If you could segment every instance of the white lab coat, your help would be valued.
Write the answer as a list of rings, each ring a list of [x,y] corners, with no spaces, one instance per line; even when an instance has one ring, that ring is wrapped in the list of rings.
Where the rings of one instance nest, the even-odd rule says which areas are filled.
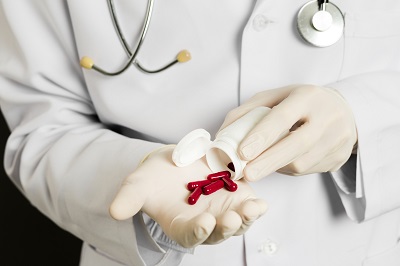
[[[7,143],[5,159],[6,170],[17,186],[36,207],[61,227],[84,240],[81,265],[153,265],[157,263],[168,265],[195,265],[372,266],[400,266],[400,179],[398,173],[400,141],[400,2],[396,0],[375,1],[357,0],[336,0],[335,4],[345,13],[345,34],[335,45],[327,48],[316,48],[306,44],[297,34],[295,22],[297,12],[306,1],[300,0],[217,1],[213,0],[191,1],[174,0],[156,1],[151,26],[138,58],[145,67],[156,68],[168,62],[182,49],[188,49],[194,59],[155,75],[144,74],[133,66],[120,76],[110,78],[91,71],[81,70],[78,58],[88,54],[99,66],[112,70],[120,67],[128,59],[115,33],[105,1],[90,0],[53,1],[24,1],[2,0],[0,7],[0,104],[12,133]],[[133,171],[143,156],[163,143],[177,143],[187,132],[201,127],[215,134],[227,112],[257,92],[294,83],[304,83],[330,86],[340,91],[352,108],[358,129],[358,151],[339,172],[296,177],[273,174],[254,184],[257,194],[269,203],[269,212],[255,223],[244,237],[234,237],[216,246],[200,246],[193,250],[183,249],[168,239],[151,219],[138,215],[121,223],[110,218],[108,208],[123,179]],[[146,1],[115,1],[118,17],[128,42],[133,45],[137,39],[144,16]]]

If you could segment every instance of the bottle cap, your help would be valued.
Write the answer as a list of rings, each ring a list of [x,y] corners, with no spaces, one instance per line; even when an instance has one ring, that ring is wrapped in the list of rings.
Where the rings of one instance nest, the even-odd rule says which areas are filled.
[[[172,159],[175,164],[179,167],[183,167],[189,165],[204,156],[210,147],[212,143],[210,133],[203,129],[197,129],[192,131],[182,138],[175,148],[172,155]]]

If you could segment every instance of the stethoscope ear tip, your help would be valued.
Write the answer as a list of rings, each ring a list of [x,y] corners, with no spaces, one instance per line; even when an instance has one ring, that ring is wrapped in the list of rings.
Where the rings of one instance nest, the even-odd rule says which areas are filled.
[[[92,59],[89,57],[85,56],[83,57],[82,57],[80,61],[80,65],[84,68],[88,69],[92,69],[94,65],[94,63]]]
[[[176,58],[177,61],[181,63],[187,62],[187,61],[191,60],[191,55],[189,51],[187,50],[183,50],[179,52]]]

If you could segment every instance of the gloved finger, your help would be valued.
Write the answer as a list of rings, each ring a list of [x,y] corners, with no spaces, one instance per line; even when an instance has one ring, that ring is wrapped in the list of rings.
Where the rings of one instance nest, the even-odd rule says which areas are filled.
[[[131,181],[128,177],[124,182],[109,208],[110,215],[117,220],[124,220],[129,218],[133,216],[140,211],[146,201],[147,193],[142,192],[148,190],[146,182],[135,180],[135,182]]]
[[[319,139],[319,133],[310,125],[307,124],[302,126],[297,130],[291,133],[286,137],[278,142],[267,150],[262,153],[259,157],[248,163],[244,170],[244,176],[247,181],[256,181],[289,164],[310,150]],[[314,136],[311,139],[310,136]]]
[[[279,173],[297,176],[298,175],[302,175],[314,173],[326,172],[341,166],[348,160],[353,149],[353,143],[344,137],[342,138],[336,138],[336,131],[331,130],[330,135],[327,131],[316,144],[314,148],[301,156],[294,161],[278,170]]]
[[[205,243],[210,244],[215,244],[219,243],[235,234],[239,229],[241,227],[242,221],[241,217],[235,211],[229,210],[231,211],[227,211],[218,217],[217,218],[216,226],[215,226],[214,230],[207,240],[206,239]]]
[[[254,159],[288,133],[293,126],[300,121],[305,121],[308,113],[307,108],[302,102],[303,95],[298,93],[292,93],[279,104],[271,109],[267,116],[260,121],[247,135],[242,141],[239,147],[239,154],[243,160],[250,161]]]
[[[314,156],[307,156],[307,158],[303,158],[304,156],[309,154],[306,154],[285,166],[277,170],[277,172],[282,174],[294,176],[309,174],[311,169],[313,169],[315,166],[320,164],[321,162],[320,160],[316,161]],[[323,159],[323,157],[319,157],[318,159]]]
[[[304,171],[304,174],[318,173],[325,172],[329,172],[327,171],[333,172],[338,170],[347,162],[351,155],[352,151],[348,146],[343,145],[337,152],[330,154],[320,162],[312,167]]]
[[[230,111],[225,118],[225,119],[218,132],[232,123],[255,108],[261,106],[269,107],[271,108],[278,104],[288,96],[291,90],[292,90],[299,85],[291,85],[286,87],[270,90],[263,91],[256,94],[238,107]]]
[[[261,199],[249,199],[242,204],[238,211],[238,213],[240,216],[242,220],[242,224],[238,231],[233,235],[240,235],[244,234],[257,219],[266,213],[267,209],[267,205],[265,201]]]
[[[326,134],[321,137],[321,139],[315,144],[315,148],[313,148],[308,151],[295,160],[279,169],[277,172],[289,175],[295,175],[293,176],[302,175],[309,173],[309,169],[310,169],[324,161],[330,161],[330,154],[334,152],[344,144],[342,143],[334,143],[329,135],[330,134]]]
[[[172,221],[169,228],[168,233],[171,239],[173,239],[179,244],[184,247],[189,248],[194,247],[206,241],[212,233],[216,225],[216,220],[214,216],[208,212],[204,212],[190,219],[186,219],[185,217],[178,216]]]

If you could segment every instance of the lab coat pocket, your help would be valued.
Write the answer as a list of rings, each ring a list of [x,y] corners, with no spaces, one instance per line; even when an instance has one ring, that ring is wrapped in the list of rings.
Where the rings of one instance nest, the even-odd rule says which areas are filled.
[[[384,252],[366,259],[363,264],[363,266],[399,266],[400,264],[400,240],[395,246]]]
[[[400,70],[400,8],[390,9],[391,5],[383,9],[371,10],[359,10],[345,13],[345,29],[344,33],[345,45],[345,50],[341,78],[343,78],[358,74],[377,71],[388,70]]]

